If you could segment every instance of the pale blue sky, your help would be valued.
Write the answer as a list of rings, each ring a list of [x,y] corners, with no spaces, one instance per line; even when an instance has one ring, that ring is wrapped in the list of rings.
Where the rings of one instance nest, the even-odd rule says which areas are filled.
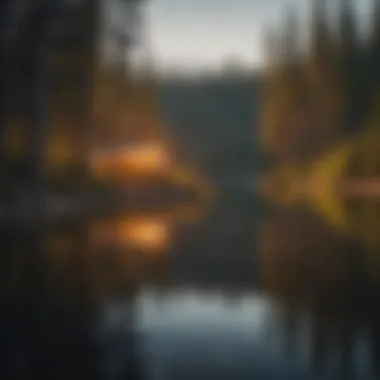
[[[144,16],[150,43],[155,62],[158,66],[168,68],[174,66],[197,68],[201,66],[218,67],[223,60],[232,56],[247,62],[252,66],[259,66],[263,60],[262,40],[263,28],[268,25],[277,24],[282,19],[283,11],[290,5],[294,6],[300,13],[305,23],[309,0],[148,0]],[[352,0],[357,4],[367,4],[374,0]],[[338,0],[327,0],[327,4],[331,5]],[[369,7],[359,6],[363,10]]]

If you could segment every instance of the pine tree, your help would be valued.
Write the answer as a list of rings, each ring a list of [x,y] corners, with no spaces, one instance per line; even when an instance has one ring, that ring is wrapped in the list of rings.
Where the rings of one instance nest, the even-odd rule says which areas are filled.
[[[286,132],[286,126],[282,121],[283,114],[288,110],[291,97],[289,93],[290,88],[290,65],[285,61],[286,49],[278,49],[279,46],[285,47],[282,40],[278,38],[275,39],[272,33],[268,38],[268,52],[272,61],[268,70],[264,85],[262,107],[261,138],[264,148],[269,153],[278,158],[282,156],[285,149],[285,143],[283,137]]]
[[[339,21],[339,45],[338,54],[339,70],[342,76],[342,83],[341,81],[342,91],[346,94],[345,105],[342,117],[342,127],[344,132],[355,132],[359,130],[363,109],[366,105],[364,82],[361,73],[361,67],[364,62],[361,55],[361,51],[359,43],[355,14],[351,0],[341,0],[341,5]]]
[[[309,110],[308,123],[309,135],[307,138],[309,144],[313,145],[313,149],[317,155],[326,149],[338,139],[342,133],[340,123],[345,94],[343,87],[336,53],[337,49],[333,32],[328,21],[328,11],[325,0],[314,0],[314,6],[312,10],[312,20],[309,44],[309,51],[308,58],[306,62],[306,74],[309,91]]]
[[[29,93],[32,86],[30,79],[30,72],[31,66],[28,54],[34,47],[31,43],[27,44],[23,44],[22,37],[25,33],[27,22],[34,11],[35,6],[34,2],[28,2],[21,0],[7,1],[2,1],[0,7],[0,63],[1,67],[0,74],[0,116],[1,166],[4,171],[12,172],[13,177],[16,173],[16,165],[12,165],[11,160],[8,154],[9,148],[6,137],[11,134],[15,135],[23,135],[23,139],[17,138],[17,145],[25,150],[25,122],[20,116],[27,117],[26,113],[30,108],[30,101],[31,97]],[[25,107],[28,102],[29,107]],[[18,116],[16,121],[15,115]],[[20,140],[24,140],[22,144]],[[21,128],[18,127],[23,124]]]
[[[279,42],[275,32],[272,28],[267,28],[264,33],[264,40],[263,49],[265,54],[266,62],[266,73],[270,72],[276,68],[278,64],[279,48]]]
[[[373,13],[374,17],[373,18],[373,28],[372,41],[373,55],[375,62],[376,67],[378,68],[380,63],[380,1],[378,0],[374,0],[375,5]],[[377,71],[377,84],[380,84],[380,74],[378,70]]]
[[[273,134],[275,127],[276,119],[274,111],[274,101],[276,93],[276,86],[278,79],[279,64],[278,59],[278,40],[272,28],[268,28],[265,33],[264,40],[264,49],[267,61],[266,66],[266,71],[264,77],[262,86],[261,107],[261,112],[260,131],[259,133],[262,147],[267,153],[274,154],[274,138]]]
[[[309,55],[309,64],[310,78],[313,84],[316,83],[320,83],[326,73],[326,71],[330,69],[332,56],[331,35],[330,27],[327,22],[326,0],[313,0],[312,16]]]
[[[372,22],[369,40],[366,47],[366,71],[365,75],[366,83],[366,87],[369,93],[368,98],[369,103],[373,103],[375,97],[377,98],[379,88],[380,84],[380,74],[379,70],[380,64],[380,0],[372,0],[374,1]]]
[[[289,9],[287,13],[286,17],[283,46],[284,46],[283,57],[284,61],[289,64],[292,65],[299,63],[300,59],[299,35],[298,24],[298,20],[294,9]]]

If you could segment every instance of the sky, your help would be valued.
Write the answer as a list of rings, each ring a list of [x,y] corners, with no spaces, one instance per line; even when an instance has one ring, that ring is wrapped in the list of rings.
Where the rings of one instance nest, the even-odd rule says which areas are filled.
[[[294,7],[300,15],[301,23],[306,24],[310,0],[148,0],[144,10],[145,40],[156,67],[169,71],[173,68],[194,69],[202,67],[217,68],[227,59],[239,60],[251,67],[259,67],[264,62],[263,37],[266,26],[277,25],[283,20],[283,13],[290,6]],[[374,0],[352,0],[362,10],[366,9],[365,4]],[[329,5],[339,0],[326,0]]]

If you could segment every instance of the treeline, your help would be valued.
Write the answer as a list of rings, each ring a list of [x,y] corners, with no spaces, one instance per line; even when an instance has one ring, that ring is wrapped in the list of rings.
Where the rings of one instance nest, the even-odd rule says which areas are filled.
[[[178,159],[189,164],[212,179],[238,173],[249,173],[254,169],[258,148],[252,145],[252,124],[256,118],[260,84],[259,79],[252,75],[242,75],[241,77],[227,76],[207,76],[192,80],[186,78],[173,78],[165,79],[160,82],[160,97],[163,111],[168,121],[169,135],[174,137],[176,146],[178,150]]]
[[[72,156],[71,147],[67,140],[71,134],[71,144],[75,141],[77,146],[75,150],[83,154],[82,167],[85,161],[85,143],[88,132],[88,111],[90,101],[94,59],[95,32],[97,28],[95,2],[84,2],[75,9],[66,2],[52,4],[40,1],[4,1],[1,26],[2,42],[1,64],[2,68],[1,95],[1,150],[3,171],[30,182],[42,176],[50,159],[56,156]],[[59,135],[59,146],[55,143]]]
[[[21,180],[29,182],[78,182],[89,176],[91,151],[95,148],[128,142],[142,131],[141,124],[153,124],[150,119],[154,113],[155,92],[152,80],[133,85],[126,61],[129,47],[133,43],[122,26],[112,25],[112,20],[106,20],[99,1],[94,0],[79,2],[65,1],[36,1],[10,0],[1,2],[0,34],[1,64],[0,112],[1,170],[4,184]],[[149,107],[152,112],[146,112]]]
[[[369,118],[376,104],[377,94],[380,83],[380,2],[375,0],[370,20],[365,20],[369,28],[368,35],[359,31],[357,12],[351,0],[341,0],[337,19],[333,24],[328,22],[329,16],[325,0],[314,0],[311,18],[310,30],[302,30],[302,35],[309,35],[307,50],[301,48],[301,32],[298,28],[296,14],[290,11],[287,16],[285,27],[276,35],[271,31],[267,33],[266,44],[269,62],[265,76],[263,90],[260,138],[263,149],[271,157],[271,161],[290,164],[310,161],[318,157],[335,144],[345,138],[362,132],[368,123]]]

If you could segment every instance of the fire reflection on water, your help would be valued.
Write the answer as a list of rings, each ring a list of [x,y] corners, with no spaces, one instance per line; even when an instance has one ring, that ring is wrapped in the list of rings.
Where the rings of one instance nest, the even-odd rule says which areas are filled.
[[[129,217],[121,220],[100,222],[93,226],[92,231],[92,236],[93,242],[97,245],[115,245],[133,249],[137,249],[152,252],[158,252],[166,249],[170,242],[171,232],[171,222],[164,217],[156,216],[138,216],[134,217]]]
[[[97,306],[116,295],[130,295],[135,293],[142,283],[146,284],[151,283],[157,286],[165,286],[170,276],[167,267],[170,261],[172,245],[175,239],[176,228],[183,223],[187,224],[196,220],[204,215],[204,209],[198,205],[188,204],[181,207],[176,206],[165,212],[149,213],[136,213],[108,219],[91,220],[74,226],[62,226],[56,230],[50,231],[46,238],[46,257],[52,284],[51,293],[60,294],[59,298],[63,300],[74,300],[81,288],[88,296],[89,302]]]
[[[151,251],[157,251],[166,248],[170,241],[171,230],[170,225],[165,219],[140,217],[142,218],[138,218],[122,221],[117,227],[117,238],[124,241],[133,247]]]

